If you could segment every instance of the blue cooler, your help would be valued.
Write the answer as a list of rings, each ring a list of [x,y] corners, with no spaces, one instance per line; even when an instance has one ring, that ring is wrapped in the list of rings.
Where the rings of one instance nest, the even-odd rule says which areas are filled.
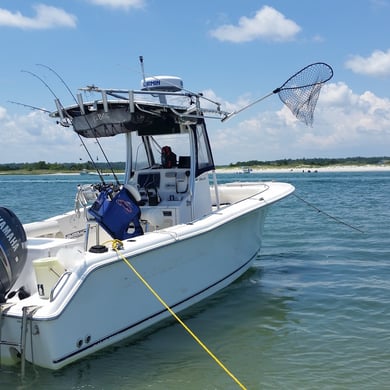
[[[144,234],[140,223],[140,219],[141,211],[137,203],[131,194],[123,187],[111,200],[112,192],[112,188],[101,190],[98,197],[89,210],[89,212],[95,219],[98,223],[103,228],[115,239],[123,240]]]

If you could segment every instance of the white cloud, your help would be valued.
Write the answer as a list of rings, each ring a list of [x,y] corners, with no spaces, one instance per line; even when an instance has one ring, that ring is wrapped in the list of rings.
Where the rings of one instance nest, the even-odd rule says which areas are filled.
[[[390,99],[378,97],[371,90],[357,95],[346,83],[329,83],[322,88],[314,116],[314,127],[307,127],[296,119],[287,108],[274,96],[269,98],[270,107],[274,106],[277,108],[264,110],[264,105],[260,103],[222,123],[218,120],[207,120],[216,164],[226,164],[237,161],[258,160],[273,160],[287,158],[374,156],[388,155],[390,148]],[[25,115],[10,115],[5,108],[0,107],[0,128],[4,136],[2,140],[2,150],[0,163],[15,162],[34,162],[42,160],[49,162],[78,162],[80,157],[85,161],[88,157],[72,128],[65,128],[57,125],[47,114],[37,111],[29,112]],[[103,148],[114,161],[124,160],[123,139],[118,136],[102,140]],[[217,101],[221,101],[223,110],[231,111],[242,107],[254,99],[246,96],[233,103],[225,103],[212,90],[204,91],[205,96]],[[94,158],[99,152],[92,139],[85,140]]]
[[[35,16],[31,17],[24,16],[18,11],[14,13],[6,9],[0,8],[0,26],[5,26],[26,29],[47,29],[61,27],[68,27],[75,28],[77,19],[74,15],[68,13],[62,9],[42,4],[37,5],[33,6],[36,12]]]
[[[3,135],[1,146],[0,164],[16,162],[35,162],[39,161],[54,162],[84,162],[90,159],[86,151],[77,134],[74,132],[72,127],[64,127],[60,125],[46,113],[39,111],[31,111],[23,115],[10,114],[5,108],[0,106],[0,129]],[[123,137],[120,136],[116,137],[109,137],[99,140],[110,161],[125,161],[125,151],[123,147]],[[104,157],[100,148],[96,143],[94,138],[82,140],[95,160],[98,157],[100,161],[104,161]]]
[[[0,127],[3,134],[7,134],[7,137],[3,137],[1,159],[1,163],[18,162],[34,162],[42,160],[53,162],[66,162],[77,161],[79,150],[79,143],[75,134],[71,128],[65,128],[57,125],[53,119],[49,118],[47,114],[37,111],[30,112],[25,115],[10,115],[5,108],[0,107]]]
[[[202,108],[216,109],[216,105],[212,102],[223,102],[221,109],[226,112],[230,113],[243,107],[251,103],[250,95],[239,96],[236,102],[229,102],[225,100],[221,97],[216,94],[212,89],[207,89],[202,91],[203,96],[207,99],[201,99],[201,104]]]
[[[312,128],[306,126],[297,120],[286,106],[282,106],[278,111],[265,111],[256,115],[256,106],[223,124],[208,126],[212,129],[210,137],[214,145],[215,160],[217,164],[224,164],[232,162],[252,160],[271,160],[287,158],[335,157],[368,156],[375,156],[388,155],[390,148],[390,99],[380,98],[368,90],[360,95],[356,94],[344,83],[334,83],[323,86],[314,116],[314,124]],[[261,112],[261,107],[257,107]]]
[[[112,8],[130,9],[131,8],[142,8],[145,4],[145,0],[88,0],[92,3],[96,5],[105,6]]]
[[[0,120],[4,119],[5,117],[6,119],[7,112],[5,108],[0,106]]]
[[[345,63],[346,68],[350,69],[355,73],[381,77],[390,75],[390,48],[386,52],[379,50],[374,51],[370,56],[365,58],[359,55],[353,56]]]
[[[325,85],[320,96],[314,126],[311,131],[305,129],[297,135],[292,146],[298,150],[305,150],[307,155],[311,152],[311,156],[333,156],[378,155],[388,154],[390,144],[390,100],[378,97],[371,92],[367,91],[360,95],[355,94],[348,86],[343,83]]]
[[[261,39],[275,41],[287,41],[291,40],[300,32],[301,28],[293,21],[287,18],[282,14],[270,6],[264,6],[257,12],[253,18],[249,18],[245,16],[240,18],[237,25],[225,24],[210,32],[212,36],[222,41],[228,41],[238,43],[251,41],[257,39]]]

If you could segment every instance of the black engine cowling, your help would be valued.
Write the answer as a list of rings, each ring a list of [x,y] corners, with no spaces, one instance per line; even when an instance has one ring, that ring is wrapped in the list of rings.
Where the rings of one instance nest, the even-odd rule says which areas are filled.
[[[27,257],[26,234],[22,224],[14,213],[10,210],[0,206],[0,302],[2,301],[20,274],[25,264]]]

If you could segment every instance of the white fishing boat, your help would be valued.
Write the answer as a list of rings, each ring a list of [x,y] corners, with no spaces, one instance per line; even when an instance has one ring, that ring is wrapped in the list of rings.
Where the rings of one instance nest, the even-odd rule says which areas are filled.
[[[240,169],[241,170],[237,172],[240,174],[248,174],[252,173],[253,169],[249,167],[243,167]]]
[[[99,171],[101,172],[93,171],[89,171],[86,169],[82,169],[79,174],[83,176],[87,175],[94,176],[111,176],[112,174],[108,172]]]
[[[84,102],[80,93],[77,97],[77,103],[64,108],[57,100],[57,111],[52,114],[63,126],[70,126],[82,137],[122,137],[127,156],[124,180],[113,184],[106,184],[103,177],[98,185],[78,186],[74,210],[42,221],[22,225],[13,211],[0,207],[0,364],[29,363],[51,369],[58,369],[142,331],[169,317],[172,310],[177,313],[204,299],[230,284],[247,270],[259,254],[265,217],[269,207],[294,191],[293,185],[276,182],[240,182],[221,185],[217,183],[213,157],[205,122],[206,118],[226,119],[230,114],[223,112],[218,104],[215,108],[202,108],[203,96],[184,90],[180,78],[162,76],[144,79],[142,90],[103,89],[94,87],[85,88],[98,95],[94,101]]]

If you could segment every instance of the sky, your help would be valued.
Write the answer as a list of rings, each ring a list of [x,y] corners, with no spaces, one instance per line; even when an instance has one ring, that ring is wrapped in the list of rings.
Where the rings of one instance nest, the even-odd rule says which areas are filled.
[[[296,1],[216,0],[189,2],[181,0],[68,0],[44,1],[2,0],[0,4],[0,49],[2,53],[0,67],[0,164],[16,162],[72,162],[87,161],[88,157],[72,129],[59,126],[44,110],[55,111],[54,94],[59,97],[63,105],[73,104],[72,96],[56,76],[41,64],[48,66],[58,73],[75,94],[79,88],[93,84],[103,88],[139,89],[142,76],[138,57],[143,56],[146,76],[169,75],[182,77],[186,89],[203,94],[221,103],[221,107],[230,113],[271,92],[303,67],[316,62],[325,62],[333,68],[334,76],[321,90],[311,128],[297,120],[275,94],[226,121],[212,120],[208,122],[209,135],[212,143],[215,163],[219,165],[251,160],[270,161],[279,159],[390,156],[390,0],[323,1],[303,0]],[[115,139],[104,140],[103,146],[110,161],[124,161],[124,145]],[[32,109],[21,104],[40,108]]]

